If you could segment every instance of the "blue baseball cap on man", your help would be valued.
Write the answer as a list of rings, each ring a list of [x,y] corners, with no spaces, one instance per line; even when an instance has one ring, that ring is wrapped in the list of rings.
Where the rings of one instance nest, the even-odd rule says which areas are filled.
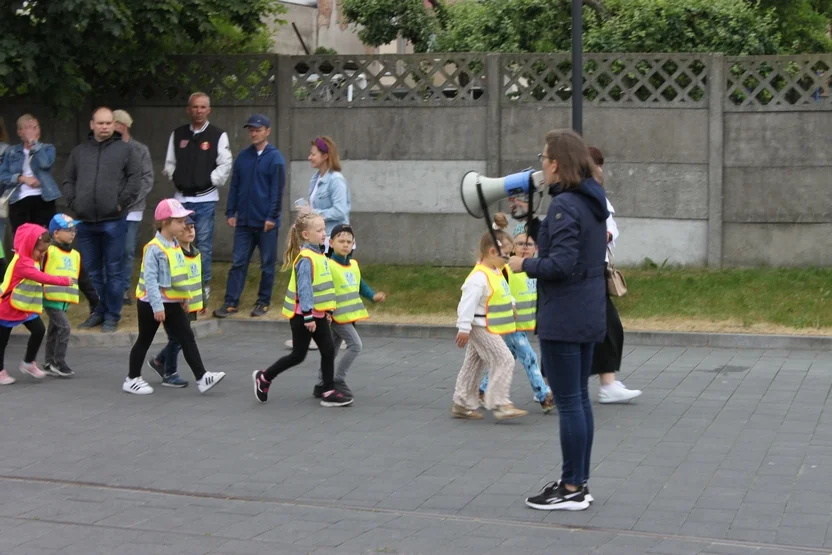
[[[244,125],[244,128],[252,127],[256,128],[260,128],[264,127],[269,128],[271,127],[270,120],[265,116],[261,114],[255,114],[250,117],[246,125]]]
[[[50,235],[56,231],[62,229],[75,229],[80,222],[81,221],[71,218],[68,214],[58,213],[50,221],[48,228]]]

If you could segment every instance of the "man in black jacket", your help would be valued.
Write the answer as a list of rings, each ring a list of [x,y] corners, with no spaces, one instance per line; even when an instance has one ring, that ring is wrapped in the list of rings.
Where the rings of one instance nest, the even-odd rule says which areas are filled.
[[[94,111],[90,125],[91,131],[87,142],[78,145],[71,151],[64,174],[64,194],[69,210],[81,223],[78,227],[76,243],[84,264],[100,297],[100,302],[95,312],[79,328],[90,328],[102,325],[102,332],[116,331],[122,308],[123,269],[122,264],[127,226],[125,209],[135,201],[140,191],[142,174],[141,159],[138,150],[121,140],[120,134],[114,132],[114,116],[110,108],[102,107]]]

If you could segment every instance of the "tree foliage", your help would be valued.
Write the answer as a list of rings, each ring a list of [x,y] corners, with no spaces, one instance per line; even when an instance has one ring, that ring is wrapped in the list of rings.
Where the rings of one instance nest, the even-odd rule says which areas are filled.
[[[269,20],[279,22],[276,17],[285,10],[274,0],[14,0],[0,3],[0,96],[26,95],[39,98],[61,114],[67,114],[82,104],[90,92],[129,83],[138,76],[153,75],[169,54],[196,52],[206,53],[264,51],[271,46],[266,30]]]
[[[832,17],[832,0],[582,0],[585,47],[587,51],[650,52],[720,52],[730,55],[816,52],[832,51],[832,42],[827,35],[827,28]],[[378,46],[389,43],[401,36],[413,43],[415,51],[494,51],[539,52],[568,51],[571,46],[571,0],[462,0],[448,6],[437,0],[433,2],[436,8],[426,8],[423,0],[343,0],[346,19],[359,25],[359,36],[367,45]]]

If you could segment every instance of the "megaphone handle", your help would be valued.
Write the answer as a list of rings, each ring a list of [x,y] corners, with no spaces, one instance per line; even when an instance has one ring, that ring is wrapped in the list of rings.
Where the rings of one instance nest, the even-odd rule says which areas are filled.
[[[497,252],[501,257],[505,258],[502,254],[501,248],[494,229],[493,228],[493,222],[490,217],[487,203],[482,191],[482,187],[478,178],[476,186],[478,198],[480,203],[480,206],[483,212],[485,221],[495,247]]]

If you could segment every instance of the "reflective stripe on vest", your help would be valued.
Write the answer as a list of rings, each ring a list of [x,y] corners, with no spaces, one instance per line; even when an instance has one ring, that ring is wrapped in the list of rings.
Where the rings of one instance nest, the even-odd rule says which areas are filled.
[[[20,311],[32,313],[41,314],[43,310],[43,285],[32,280],[24,279],[19,282],[12,290],[9,296],[10,305],[15,309]],[[6,271],[5,277],[0,287],[1,294],[5,297],[7,291],[10,285],[15,266],[20,260],[16,253]]]
[[[531,331],[535,329],[536,323],[537,296],[536,279],[530,277],[524,272],[514,273],[506,266],[509,277],[509,284],[511,293],[515,301],[515,305],[517,312],[516,323],[517,321],[517,331]]]
[[[283,317],[292,318],[295,314],[295,308],[298,302],[297,291],[297,277],[295,268],[300,258],[307,258],[312,264],[312,283],[314,310],[321,312],[328,312],[336,309],[336,295],[328,258],[323,255],[308,249],[302,249],[292,264],[292,272],[282,310]]]
[[[201,253],[197,253],[196,256],[191,256],[185,255],[185,259],[188,272],[188,278],[184,285],[191,296],[189,303],[189,312],[200,312],[204,307],[204,303],[201,268]]]
[[[51,275],[61,277],[69,277],[77,280],[80,274],[80,254],[75,250],[67,252],[53,245],[49,245],[47,253],[47,260],[44,268],[44,272]],[[43,285],[43,295],[46,300],[60,302],[64,302],[74,304],[78,304],[80,299],[79,294],[79,289],[77,283],[69,286]]]
[[[336,295],[336,307],[332,317],[335,322],[341,324],[346,324],[369,318],[369,315],[359,293],[360,289],[361,276],[357,261],[351,259],[349,267],[330,260],[329,266],[331,271]]]
[[[175,301],[188,301],[192,298],[187,286],[188,278],[188,268],[185,262],[185,258],[181,249],[178,245],[174,247],[165,247],[158,238],[155,238],[143,247],[143,255],[139,280],[135,293],[137,298],[142,298],[146,296],[146,289],[144,277],[144,259],[147,250],[150,245],[155,245],[163,251],[168,260],[171,277],[171,286],[167,288],[159,288],[163,299]]]
[[[502,335],[513,333],[517,330],[511,293],[509,285],[501,274],[482,265],[476,265],[471,274],[480,271],[485,274],[492,292],[486,304],[486,328],[492,333]]]

